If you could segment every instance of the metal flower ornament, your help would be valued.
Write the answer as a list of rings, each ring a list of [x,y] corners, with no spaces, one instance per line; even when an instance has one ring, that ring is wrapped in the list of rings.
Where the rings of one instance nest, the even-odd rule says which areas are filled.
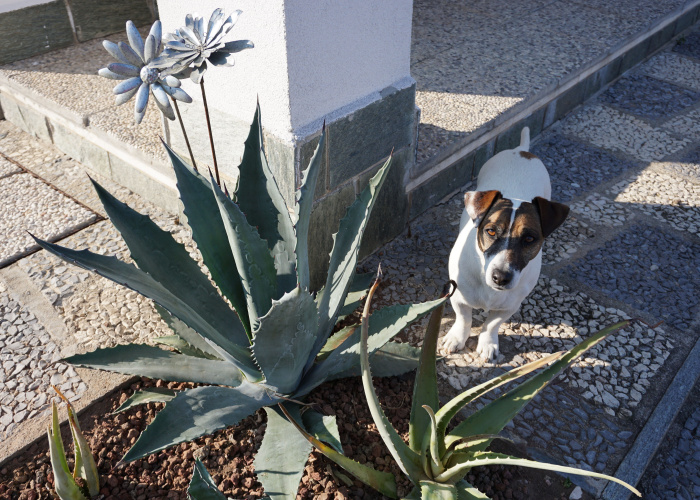
[[[175,114],[170,102],[170,98],[188,103],[192,103],[192,99],[181,87],[180,80],[167,71],[162,72],[150,63],[163,51],[161,23],[157,20],[152,26],[148,35],[144,41],[133,22],[127,21],[126,28],[129,44],[123,42],[115,43],[105,40],[102,45],[118,62],[109,64],[106,68],[99,69],[98,75],[108,78],[122,81],[114,87],[113,91],[116,96],[116,104],[120,105],[125,103],[135,96],[135,122],[140,124],[145,114],[149,98],[151,92],[158,107],[165,117],[171,120],[175,120]]]

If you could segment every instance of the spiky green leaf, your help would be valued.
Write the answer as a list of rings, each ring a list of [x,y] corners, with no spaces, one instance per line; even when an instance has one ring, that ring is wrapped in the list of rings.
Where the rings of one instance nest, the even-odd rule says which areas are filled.
[[[419,363],[420,349],[414,347],[407,343],[388,342],[370,355],[370,367],[374,377],[388,377],[400,375],[416,369]],[[361,376],[361,370],[359,364],[344,371],[328,377],[327,381],[348,377]]]
[[[360,325],[350,325],[336,332],[328,339],[315,360],[319,362],[325,359],[336,349],[341,346],[344,341],[350,336],[351,336]]]
[[[62,500],[88,500],[76,483],[69,469],[66,459],[65,452],[61,436],[57,410],[55,403],[52,402],[52,423],[48,430],[49,448],[50,460],[54,477],[54,487],[57,494]]]
[[[151,340],[156,344],[167,346],[172,348],[185,355],[201,358],[219,360],[218,357],[205,353],[195,348],[186,342],[179,335],[172,335],[154,338]]]
[[[256,474],[263,486],[266,494],[273,499],[295,498],[312,446],[279,411],[274,408],[265,408],[267,415],[267,424],[262,443],[254,461]],[[295,419],[299,419],[299,405],[284,403],[291,415],[295,415]]]
[[[130,462],[182,442],[189,441],[235,424],[264,406],[276,404],[279,400],[262,386],[245,381],[235,388],[208,386],[179,392],[156,416],[152,423],[144,430],[136,442],[123,458],[122,462]]]
[[[480,500],[489,499],[489,497],[481,492],[476,488],[463,479],[455,484],[458,493],[457,500]]]
[[[313,351],[314,356],[320,351],[334,326],[341,308],[345,302],[346,295],[355,271],[361,241],[379,191],[385,181],[391,161],[391,157],[371,179],[368,185],[348,209],[345,216],[341,219],[338,232],[334,236],[334,244],[331,253],[327,280],[323,289],[317,298],[320,318],[319,329],[321,333],[318,338]],[[312,367],[313,358],[307,365],[307,370]]]
[[[362,305],[362,298],[366,296],[368,290],[372,282],[377,273],[364,273],[362,274],[356,274],[353,279],[349,289],[343,306],[340,311],[337,321],[341,321],[351,314]]]
[[[424,435],[430,424],[429,415],[421,408],[427,404],[435,413],[439,410],[439,403],[437,385],[436,358],[436,351],[442,317],[444,309],[444,302],[440,306],[433,310],[424,336],[420,360],[414,384],[411,411],[409,425],[409,445],[413,451],[420,452]]]
[[[236,266],[216,200],[212,191],[209,180],[194,170],[164,143],[176,175],[179,194],[184,206],[184,213],[191,229],[193,238],[212,277],[221,291],[230,301],[237,313],[246,331],[250,335],[251,331],[244,292],[239,275],[235,270]]]
[[[286,417],[307,440],[318,450],[331,460],[353,475],[362,482],[370,486],[389,498],[397,498],[395,479],[393,475],[385,472],[378,471],[358,463],[351,459],[343,455],[310,434],[291,416],[284,406],[279,406]]]
[[[226,500],[226,496],[219,491],[203,463],[198,459],[196,459],[190,484],[187,493],[189,500]]]
[[[250,378],[254,380],[258,379],[260,375],[253,363],[251,355],[247,349],[232,342],[221,334],[210,322],[210,318],[201,315],[201,311],[194,309],[153,279],[150,275],[130,264],[125,263],[114,257],[109,257],[93,253],[85,250],[77,251],[49,243],[35,238],[39,245],[51,253],[65,260],[88,270],[95,271],[100,275],[134,290],[153,300],[193,329],[189,330],[198,332],[196,336],[184,337],[186,341],[195,347],[209,354],[217,355],[228,354],[233,357],[238,367]],[[205,339],[209,339],[213,343],[208,343]]]
[[[74,479],[79,477],[83,479],[88,489],[88,493],[92,496],[98,495],[100,488],[100,482],[96,464],[91,450],[87,441],[80,427],[74,408],[70,402],[62,393],[57,390],[60,396],[64,401],[67,407],[70,428],[73,440],[75,461],[73,475]]]
[[[235,366],[225,361],[214,360],[174,353],[152,346],[141,344],[127,344],[76,355],[66,358],[69,363],[96,369],[108,370],[114,372],[179,382],[192,382],[233,386],[240,384],[242,377],[240,370]]]
[[[116,409],[112,414],[117,414],[139,405],[154,402],[159,402],[164,403],[173,399],[176,395],[176,391],[165,388],[150,388],[139,391],[137,391]]]
[[[261,238],[257,230],[249,224],[239,206],[234,203],[221,191],[212,178],[211,182],[219,207],[229,241],[246,296],[249,317],[251,322],[251,329],[256,330],[259,318],[265,315],[271,307],[272,299],[276,296],[277,292],[275,264],[268,250],[266,241]]]
[[[274,388],[281,394],[290,394],[298,387],[304,367],[313,347],[317,335],[318,315],[315,302],[309,292],[296,288],[291,292],[286,294],[278,301],[274,301],[268,313],[260,319],[258,328],[254,333],[254,342],[252,348],[255,358],[266,380],[266,384]]]
[[[245,143],[244,153],[239,168],[238,186],[235,194],[237,203],[250,225],[257,228],[260,235],[266,242],[276,267],[278,287],[273,298],[279,298],[285,293],[292,291],[297,286],[296,263],[294,251],[298,241],[290,218],[289,210],[282,196],[265,157],[262,141],[262,130],[260,116],[260,108],[258,104],[250,131]]]
[[[523,407],[541,390],[563,370],[576,360],[579,356],[597,344],[603,341],[607,336],[628,325],[631,321],[623,321],[610,326],[591,336],[569,351],[543,371],[487,405],[464,420],[445,438],[445,444],[449,447],[452,442],[476,434],[498,434],[508,422],[512,420]],[[485,449],[489,442],[476,449]]]
[[[456,486],[452,484],[444,484],[425,480],[427,481],[420,481],[421,495],[421,500],[455,500],[458,494]]]
[[[310,286],[310,276],[308,256],[308,240],[309,226],[316,188],[316,186],[325,149],[325,123],[319,142],[307,169],[303,173],[301,185],[297,193],[298,201],[295,207],[296,240],[296,247],[295,251],[297,262],[297,270],[299,285],[303,290],[308,290]]]
[[[320,440],[328,444],[339,453],[344,453],[340,439],[339,432],[335,416],[325,416],[312,410],[307,410],[302,414],[301,418],[304,426],[311,435]]]
[[[132,257],[138,266],[193,309],[209,319],[210,323],[227,339],[235,344],[244,345],[248,342],[248,337],[237,315],[226,303],[195,261],[191,258],[186,248],[175,240],[169,232],[163,230],[148,217],[137,212],[118,200],[97,183],[92,181],[97,193],[111,221],[120,232],[130,251]]]

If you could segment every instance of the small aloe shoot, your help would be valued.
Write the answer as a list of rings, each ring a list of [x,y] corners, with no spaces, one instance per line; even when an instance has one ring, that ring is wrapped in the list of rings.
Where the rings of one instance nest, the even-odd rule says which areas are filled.
[[[416,499],[450,498],[469,499],[488,498],[464,479],[470,469],[477,466],[505,464],[601,478],[621,484],[639,496],[642,496],[634,487],[616,478],[603,474],[485,451],[493,439],[500,438],[498,434],[537,393],[582,354],[614,332],[628,325],[630,321],[624,321],[610,326],[591,336],[569,351],[556,353],[514,369],[498,377],[467,390],[439,409],[435,364],[437,343],[444,304],[433,310],[424,339],[419,366],[415,381],[409,431],[409,444],[405,443],[386,418],[373,387],[367,345],[370,317],[369,313],[373,294],[379,283],[378,279],[369,291],[362,316],[360,352],[363,385],[372,416],[382,438],[394,458],[415,487],[407,498]],[[503,384],[513,381],[543,367],[542,371],[474,413],[454,428],[451,433],[446,434],[448,424],[464,406]]]
[[[50,458],[54,476],[56,494],[62,500],[84,500],[96,496],[99,492],[99,477],[94,459],[86,439],[82,433],[73,407],[66,397],[54,386],[53,388],[67,405],[69,424],[75,448],[75,464],[73,474],[70,473],[60,432],[57,405],[52,402],[52,423],[48,430]]]
[[[202,462],[198,459],[196,459],[190,484],[187,493],[189,500],[226,500],[227,497],[219,490]]]

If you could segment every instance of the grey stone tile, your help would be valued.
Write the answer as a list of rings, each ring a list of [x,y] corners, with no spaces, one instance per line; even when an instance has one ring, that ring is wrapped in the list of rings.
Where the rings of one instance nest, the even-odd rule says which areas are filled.
[[[700,59],[700,31],[695,31],[680,39],[674,47],[673,52],[698,59]]]
[[[634,225],[566,268],[566,273],[571,277],[613,298],[624,302],[657,318],[682,331],[687,330],[697,315],[700,302],[700,276],[697,271],[700,265],[700,244],[682,239],[675,233],[641,225]]]
[[[700,61],[687,58],[674,53],[663,53],[647,61],[639,68],[639,72],[658,79],[667,81],[692,89],[696,91],[700,91]]]
[[[0,179],[22,171],[21,169],[14,164],[8,161],[4,158],[0,156]]]

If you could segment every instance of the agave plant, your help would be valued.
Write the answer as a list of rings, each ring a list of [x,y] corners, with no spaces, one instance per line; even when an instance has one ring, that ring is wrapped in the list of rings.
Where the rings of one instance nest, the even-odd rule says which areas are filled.
[[[552,354],[541,359],[527,364],[463,392],[440,409],[438,399],[436,369],[436,349],[444,303],[436,308],[431,315],[422,347],[421,358],[415,380],[409,430],[409,444],[405,443],[386,418],[373,387],[369,358],[368,337],[373,319],[369,314],[372,296],[379,282],[377,281],[369,292],[362,316],[360,355],[363,385],[372,416],[382,438],[397,463],[415,487],[407,498],[418,499],[481,499],[488,498],[464,479],[472,467],[502,464],[535,468],[607,479],[623,485],[640,497],[639,491],[623,481],[610,476],[589,471],[519,458],[485,450],[493,439],[499,438],[498,434],[535,395],[578,357],[612,333],[628,325],[629,321],[617,323],[591,336],[569,351]],[[503,384],[513,381],[547,365],[544,370],[474,413],[455,427],[450,434],[446,432],[449,423],[464,406]]]
[[[51,253],[126,286],[153,300],[174,335],[157,339],[177,352],[150,345],[121,345],[67,358],[68,362],[82,366],[174,381],[210,384],[174,394],[139,394],[139,399],[168,401],[123,459],[125,463],[237,423],[260,408],[284,404],[286,412],[299,415],[299,400],[324,381],[359,373],[359,326],[350,325],[331,335],[338,320],[356,308],[371,280],[355,271],[361,239],[390,164],[390,158],[346,211],[334,240],[325,286],[314,295],[310,290],[308,249],[309,220],[325,141],[325,130],[297,193],[293,216],[285,203],[265,158],[258,108],[247,139],[234,195],[229,198],[212,179],[205,179],[168,148],[177,179],[178,188],[192,234],[216,288],[187,250],[147,217],[132,210],[94,182],[104,208],[126,242],[137,267],[112,257],[65,248],[42,241],[37,242]],[[294,497],[311,445],[296,446],[295,433],[290,423],[269,408],[267,429],[256,463],[259,478],[271,497]],[[389,376],[405,372],[416,367],[419,351],[411,346],[388,341],[409,324],[445,302],[446,298],[420,304],[389,306],[375,313],[368,338],[377,374]],[[332,435],[335,419],[306,411],[304,428],[320,437]]]
[[[67,407],[70,427],[74,445],[75,464],[73,474],[70,473],[60,432],[60,428],[56,404],[52,401],[52,423],[48,430],[50,460],[54,477],[55,491],[60,500],[86,500],[95,496],[99,493],[99,477],[94,459],[86,439],[82,433],[73,406],[55,386],[54,389],[63,400]]]

